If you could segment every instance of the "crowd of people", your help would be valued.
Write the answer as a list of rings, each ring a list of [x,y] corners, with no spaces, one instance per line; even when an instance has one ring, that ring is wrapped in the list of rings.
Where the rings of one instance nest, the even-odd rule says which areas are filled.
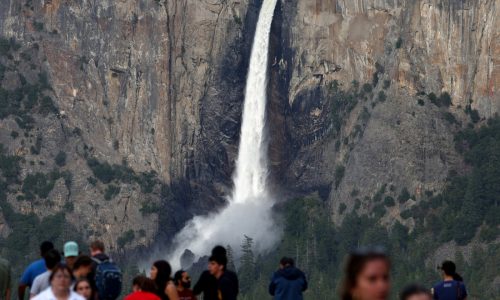
[[[122,275],[120,269],[106,253],[104,243],[100,241],[91,242],[88,255],[82,254],[77,243],[72,241],[65,243],[61,254],[50,241],[41,243],[40,250],[41,258],[33,262],[25,269],[18,286],[18,300],[24,300],[29,287],[29,298],[35,300],[117,300],[122,293]],[[208,261],[207,270],[202,272],[196,284],[191,288],[191,278],[187,270],[179,270],[172,275],[171,265],[166,260],[158,260],[152,264],[149,277],[139,275],[133,279],[131,293],[125,296],[124,300],[195,300],[199,298],[206,300],[236,300],[239,293],[239,284],[237,274],[233,271],[227,269],[228,261],[226,249],[217,245],[212,251]],[[390,298],[390,272],[391,266],[389,258],[384,252],[372,247],[353,251],[347,258],[340,295],[340,300],[383,300]],[[400,300],[466,300],[467,291],[462,278],[456,271],[456,265],[451,261],[444,261],[439,268],[442,272],[443,280],[430,289],[419,285],[409,285],[400,294]],[[269,294],[276,300],[302,300],[308,284],[305,274],[296,267],[292,258],[284,257],[279,264],[279,268],[273,275],[269,285]],[[0,257],[0,300],[11,298],[11,274],[9,262]]]

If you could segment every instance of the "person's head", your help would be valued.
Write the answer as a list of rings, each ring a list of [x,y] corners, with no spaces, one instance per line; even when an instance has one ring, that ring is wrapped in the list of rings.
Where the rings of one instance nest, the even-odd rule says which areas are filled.
[[[139,275],[134,278],[132,284],[132,291],[135,292],[140,291],[141,289],[142,282],[146,279],[147,279],[147,277],[143,275]]]
[[[97,241],[93,241],[90,245],[90,250],[91,256],[94,256],[105,252],[105,247],[103,242],[99,240],[95,240]]]
[[[92,295],[92,287],[90,281],[86,278],[82,278],[77,280],[74,286],[74,291],[83,297],[87,300],[90,300]]]
[[[45,241],[41,243],[40,248],[40,253],[41,257],[44,257],[47,252],[55,248],[52,242],[48,241]]]
[[[216,245],[212,250],[212,253],[210,254],[217,256],[227,256],[227,252],[226,248],[220,245]]]
[[[61,261],[61,257],[60,252],[55,249],[51,249],[53,250],[50,250],[45,254],[44,259],[46,267],[49,270],[53,270],[57,264],[58,265]]]
[[[183,270],[180,270],[176,272],[174,276],[174,281],[177,287],[183,289],[189,289],[191,286],[191,279],[187,271]]]
[[[345,269],[344,279],[341,294],[341,300],[384,300],[389,297],[390,287],[390,263],[389,259],[384,252],[378,249],[360,249],[352,253],[348,257]]]
[[[171,273],[171,267],[169,263],[167,261],[163,260],[159,260],[159,261],[154,262],[151,268],[150,277],[156,284],[159,290],[164,290],[165,287],[167,283],[170,279]]]
[[[454,262],[452,261],[447,260],[442,263],[440,267],[438,267],[442,272],[444,279],[450,279],[450,278],[457,281],[463,281],[463,279],[456,271],[456,266]]]
[[[210,273],[211,274],[217,278],[219,278],[224,273],[227,263],[227,257],[222,255],[212,255],[209,259],[208,269]]]
[[[429,290],[419,285],[411,285],[404,288],[405,289],[401,292],[400,299],[403,300],[432,300],[432,296]]]
[[[280,261],[280,268],[283,269],[289,267],[293,267],[294,265],[294,260],[292,258],[288,257],[283,257]]]
[[[69,241],[64,244],[64,255],[66,264],[72,269],[79,253],[79,248],[77,243],[73,241]]]
[[[51,287],[55,293],[69,292],[71,284],[74,279],[68,266],[60,263],[54,267],[50,276],[49,280]]]
[[[78,278],[82,278],[86,277],[91,273],[92,269],[92,265],[93,261],[90,257],[85,255],[80,255],[82,256],[78,256],[73,265],[73,275]]]

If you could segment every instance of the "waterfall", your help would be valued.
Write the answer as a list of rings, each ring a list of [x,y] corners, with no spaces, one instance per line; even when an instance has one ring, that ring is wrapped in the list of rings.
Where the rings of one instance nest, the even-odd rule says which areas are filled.
[[[206,216],[196,216],[179,232],[174,240],[175,249],[170,258],[172,264],[177,265],[181,256],[185,249],[190,250],[199,256],[207,254],[215,244],[230,245],[234,249],[238,249],[245,234],[255,239],[255,249],[259,252],[269,249],[275,243],[278,233],[271,215],[271,208],[274,203],[267,190],[266,184],[268,172],[267,153],[268,147],[265,128],[269,37],[275,8],[277,0],[264,0],[260,12],[253,43],[246,86],[239,149],[236,165],[236,169],[233,176],[234,188],[227,207],[216,213]]]

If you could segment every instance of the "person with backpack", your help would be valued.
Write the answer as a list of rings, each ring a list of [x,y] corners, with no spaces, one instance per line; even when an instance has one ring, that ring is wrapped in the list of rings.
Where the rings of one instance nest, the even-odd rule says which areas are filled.
[[[275,272],[272,278],[271,282],[269,286],[269,293],[273,296],[275,300],[302,300],[303,298],[302,293],[308,288],[308,284],[304,273],[300,270],[294,266],[294,259],[287,257],[283,257],[280,262],[279,270]]]
[[[53,243],[49,241],[43,241],[40,246],[40,254],[41,258],[31,263],[26,269],[23,273],[19,283],[18,290],[18,299],[23,300],[26,292],[26,288],[31,288],[34,280],[37,276],[47,271],[45,264],[45,260],[43,258],[48,251],[54,249]]]
[[[114,300],[118,298],[121,292],[122,286],[122,275],[121,271],[115,263],[104,252],[104,242],[96,240],[90,244],[90,249],[91,257],[94,263],[92,272],[90,278],[94,281],[97,293],[98,300]]]
[[[441,266],[437,268],[442,271],[443,281],[435,285],[432,290],[433,299],[440,300],[465,300],[467,297],[467,291],[464,283],[462,278],[456,271],[456,266],[454,262],[448,260],[443,262]]]

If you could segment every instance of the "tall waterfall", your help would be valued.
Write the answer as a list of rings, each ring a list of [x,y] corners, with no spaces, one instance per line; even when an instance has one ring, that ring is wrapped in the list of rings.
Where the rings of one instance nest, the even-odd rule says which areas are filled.
[[[268,192],[266,184],[268,172],[267,154],[268,146],[266,139],[266,97],[269,38],[273,16],[277,0],[264,0],[259,17],[253,43],[246,86],[239,150],[233,179],[234,183],[234,190],[229,199],[229,205],[217,213],[207,216],[198,216],[193,218],[174,239],[175,250],[170,257],[172,263],[176,265],[185,249],[189,249],[199,256],[207,254],[215,244],[230,245],[237,250],[245,235],[254,238],[257,251],[263,251],[270,248],[276,240],[278,232],[272,220],[271,211],[273,201]]]

